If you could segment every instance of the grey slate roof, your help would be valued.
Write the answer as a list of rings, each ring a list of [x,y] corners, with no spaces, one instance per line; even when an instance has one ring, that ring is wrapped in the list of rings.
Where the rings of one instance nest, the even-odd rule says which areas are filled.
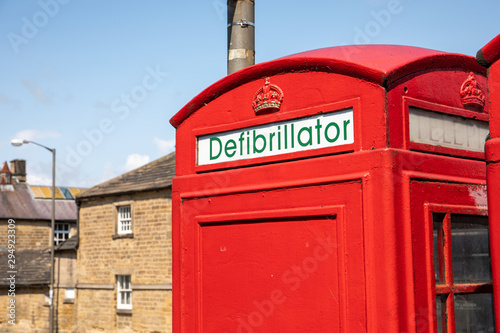
[[[25,250],[17,250],[14,252],[15,258],[15,286],[42,285],[48,285],[50,281],[50,249],[36,250],[27,249]],[[4,248],[0,248],[0,286],[8,286],[10,282],[6,279],[12,274],[8,272],[13,270],[8,265],[8,251]]]
[[[108,181],[95,186],[79,193],[76,198],[77,201],[87,198],[93,197],[144,191],[166,188],[172,186],[172,179],[175,175],[175,152],[165,156],[129,172]]]
[[[52,206],[51,199],[35,199],[29,189],[27,185],[5,185],[0,188],[0,219],[17,219],[40,220],[51,220],[51,210]],[[77,210],[75,200],[55,200],[56,212],[55,219],[59,221],[76,221],[77,215]]]
[[[78,245],[78,235],[75,235],[70,238],[69,238],[57,246],[55,250],[57,251],[76,250],[76,249]]]

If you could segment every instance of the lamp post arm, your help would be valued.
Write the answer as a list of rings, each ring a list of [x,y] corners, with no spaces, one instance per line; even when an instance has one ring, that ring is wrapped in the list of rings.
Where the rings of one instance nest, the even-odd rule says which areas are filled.
[[[24,140],[23,143],[32,143],[39,146],[44,148],[50,151],[55,155],[55,149],[52,149],[36,142],[28,140]]]

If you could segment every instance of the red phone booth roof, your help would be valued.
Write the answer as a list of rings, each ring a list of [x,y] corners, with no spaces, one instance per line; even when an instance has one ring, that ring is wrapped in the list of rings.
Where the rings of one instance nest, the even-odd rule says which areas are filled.
[[[393,45],[353,45],[324,48],[295,54],[267,62],[254,65],[240,70],[227,76],[211,85],[193,99],[171,118],[170,123],[176,128],[195,111],[221,95],[245,83],[268,76],[276,75],[293,72],[330,72],[359,78],[386,87],[395,81],[405,76],[422,71],[442,69],[453,69],[471,71],[485,75],[487,70],[478,64],[474,57],[460,54],[449,53],[416,47]]]
[[[487,68],[500,59],[500,34],[499,34],[489,42],[481,49],[477,53],[476,57],[479,63]]]

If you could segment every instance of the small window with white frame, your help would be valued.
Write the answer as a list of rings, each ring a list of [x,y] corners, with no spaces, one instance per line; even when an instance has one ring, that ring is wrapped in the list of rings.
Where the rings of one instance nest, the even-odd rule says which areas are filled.
[[[117,233],[120,234],[131,234],[132,232],[132,223],[131,206],[129,205],[125,205],[121,206],[118,206],[118,218]]]
[[[56,246],[60,244],[69,238],[70,232],[70,224],[66,223],[56,223],[54,226],[54,245]]]
[[[65,299],[74,299],[75,297],[75,289],[73,288],[68,288],[66,289],[65,290]]]
[[[117,309],[121,309],[130,310],[132,309],[132,298],[131,275],[117,275]]]
[[[65,293],[63,301],[63,303],[69,304],[67,303],[73,304],[75,299],[75,289],[73,288],[67,288],[66,290],[65,288]]]

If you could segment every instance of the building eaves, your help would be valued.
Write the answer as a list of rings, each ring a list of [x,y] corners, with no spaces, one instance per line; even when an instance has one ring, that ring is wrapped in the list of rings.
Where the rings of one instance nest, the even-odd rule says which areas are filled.
[[[76,250],[78,245],[78,235],[74,235],[66,240],[60,244],[59,244],[55,250],[56,251],[67,251]]]

